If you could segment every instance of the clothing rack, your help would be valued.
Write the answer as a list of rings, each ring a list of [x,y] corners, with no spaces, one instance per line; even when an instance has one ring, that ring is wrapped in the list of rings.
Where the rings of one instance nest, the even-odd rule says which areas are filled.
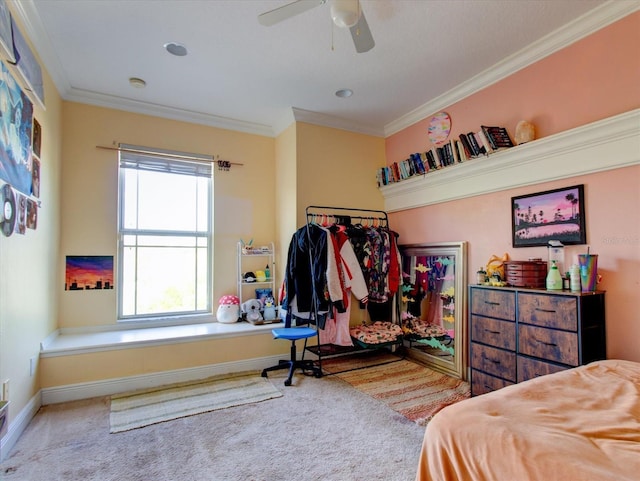
[[[358,225],[363,227],[384,228],[389,228],[388,214],[384,211],[380,210],[330,206],[310,205],[305,208],[306,222],[306,230],[309,243],[311,243],[310,225],[317,224],[324,227],[335,226],[351,226]],[[308,351],[317,356],[318,368],[322,374],[322,359],[370,352],[374,349],[355,346],[342,346],[331,344],[322,344],[320,338],[320,330],[316,322],[316,336],[317,344],[309,347],[305,339],[304,351]],[[403,355],[396,360],[380,362],[329,373],[329,375],[377,366],[404,359]],[[376,349],[402,346],[402,337],[399,341],[379,344]],[[314,268],[313,253],[309,249],[309,256],[310,268],[312,272]],[[313,314],[313,319],[318,320],[317,303],[314,299],[316,310]]]
[[[345,225],[357,223],[364,226],[385,227],[389,227],[388,216],[385,211],[342,207],[319,206],[309,205],[305,210],[307,227],[310,223],[325,224],[340,224]]]

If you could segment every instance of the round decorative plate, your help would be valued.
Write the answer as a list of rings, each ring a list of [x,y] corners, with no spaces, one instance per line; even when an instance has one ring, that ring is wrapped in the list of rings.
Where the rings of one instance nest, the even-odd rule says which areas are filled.
[[[451,128],[451,119],[448,113],[444,112],[440,112],[432,117],[430,120],[428,130],[428,136],[433,144],[438,144],[444,142],[449,136]]]

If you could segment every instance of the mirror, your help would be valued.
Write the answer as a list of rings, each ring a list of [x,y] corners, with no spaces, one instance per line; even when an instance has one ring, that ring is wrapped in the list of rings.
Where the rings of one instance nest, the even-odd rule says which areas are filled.
[[[408,355],[433,368],[459,378],[466,379],[467,360],[466,355],[466,274],[467,270],[466,263],[467,249],[466,242],[448,242],[442,243],[407,245],[399,245],[402,258],[402,274],[403,278],[402,295],[398,297],[398,309]]]

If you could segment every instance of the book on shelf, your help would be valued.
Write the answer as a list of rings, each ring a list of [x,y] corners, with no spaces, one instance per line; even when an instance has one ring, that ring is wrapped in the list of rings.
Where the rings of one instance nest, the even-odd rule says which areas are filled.
[[[431,169],[431,168],[428,162],[427,153],[425,152],[421,152],[423,153],[415,154],[419,156],[421,164],[422,164],[423,168],[423,173],[428,173]]]
[[[426,169],[420,153],[415,153],[410,155],[411,162],[413,163],[415,173],[419,174],[423,174],[426,173]]]
[[[451,139],[449,143],[450,143],[450,146],[452,153],[453,164],[457,163],[461,162],[458,149],[457,142],[455,139]]]
[[[472,135],[474,136],[477,146],[478,144],[480,155],[485,155],[489,154],[483,142],[479,132],[473,132]]]
[[[475,157],[482,155],[486,153],[486,151],[482,145],[479,142],[474,132],[470,132],[466,134],[474,155]]]
[[[434,149],[428,150],[430,151],[425,152],[425,154],[427,158],[427,162],[429,166],[429,170],[436,170],[437,168],[437,162],[434,153]]]
[[[451,141],[450,141],[443,145],[443,149],[445,158],[445,165],[447,166],[452,165],[454,164],[454,160],[452,146]]]
[[[465,152],[467,159],[470,159],[476,156],[473,151],[466,134],[463,133],[459,135],[459,137],[460,141]]]
[[[503,127],[493,126],[486,126],[482,125],[481,128],[491,145],[494,151],[505,148],[509,148],[515,146],[509,135],[507,129]]]
[[[467,160],[468,160],[466,153],[461,141],[459,140],[455,140],[455,147],[456,147],[455,151],[457,151],[458,162],[463,162]]]
[[[476,134],[477,139],[479,139],[479,143],[485,148],[485,152],[488,154],[493,153],[495,150],[485,134],[485,133],[481,128]]]

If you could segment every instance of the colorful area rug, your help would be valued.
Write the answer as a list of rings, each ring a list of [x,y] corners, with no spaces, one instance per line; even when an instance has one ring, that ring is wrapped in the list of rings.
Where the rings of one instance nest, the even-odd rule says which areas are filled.
[[[390,355],[374,358],[338,358],[322,361],[323,369],[348,383],[358,390],[382,402],[408,419],[424,426],[439,411],[449,405],[470,397],[470,388],[468,383],[430,369],[420,364]],[[379,363],[388,362],[381,365],[365,366]],[[354,368],[358,370],[342,372]]]
[[[261,377],[258,372],[245,372],[217,376],[198,381],[188,382],[141,391],[116,395],[111,398],[110,433],[121,432],[187,416],[270,399],[283,396],[281,392],[271,384],[269,380]]]

